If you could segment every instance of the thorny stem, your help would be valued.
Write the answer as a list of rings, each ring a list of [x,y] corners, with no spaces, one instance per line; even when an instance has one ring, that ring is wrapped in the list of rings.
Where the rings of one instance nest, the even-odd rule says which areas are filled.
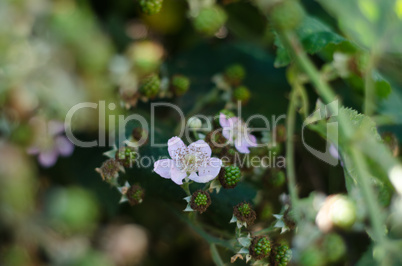
[[[286,141],[286,163],[287,165],[286,170],[288,181],[287,183],[293,210],[294,210],[296,220],[299,221],[300,216],[299,215],[297,204],[298,204],[298,197],[297,192],[295,172],[294,161],[294,145],[293,138],[295,126],[296,113],[297,103],[297,90],[292,90],[290,97],[290,101],[288,109],[286,125],[286,132],[287,136]]]

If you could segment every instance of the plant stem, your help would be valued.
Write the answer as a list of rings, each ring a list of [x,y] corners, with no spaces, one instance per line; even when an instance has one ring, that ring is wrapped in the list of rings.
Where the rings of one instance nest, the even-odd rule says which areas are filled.
[[[357,172],[356,177],[358,184],[359,184],[366,202],[367,208],[368,208],[372,226],[374,234],[373,235],[376,241],[383,243],[385,239],[385,224],[382,218],[383,217],[380,211],[380,208],[374,196],[376,194],[372,187],[367,181],[367,180],[370,175],[364,160],[361,154],[357,150],[352,148],[350,151],[351,154],[356,167]]]
[[[190,183],[191,182],[184,182],[182,186],[181,186],[182,188],[185,192],[187,196],[191,196],[190,187],[189,189]]]
[[[292,205],[292,209],[294,210],[296,219],[298,222],[300,217],[299,212],[297,207],[298,201],[297,189],[295,173],[294,158],[294,147],[293,138],[295,127],[297,100],[297,95],[296,90],[292,90],[290,97],[290,101],[287,114],[286,127],[286,135],[287,133],[286,140],[286,170],[288,181],[288,188]]]
[[[355,147],[353,145],[352,127],[348,121],[343,119],[342,116],[338,116],[339,128],[341,132],[341,136],[353,146],[350,149],[352,153],[353,160],[356,164],[358,171],[358,183],[362,188],[365,201],[369,209],[371,223],[373,227],[374,238],[378,241],[382,242],[386,239],[382,229],[381,212],[377,202],[373,199],[374,192],[369,183],[368,175],[365,175],[366,163],[362,158],[363,154]],[[283,42],[290,48],[296,61],[309,77],[316,90],[326,103],[329,103],[335,99],[335,95],[327,82],[321,79],[318,71],[305,52],[299,42],[297,38],[293,32],[282,32],[280,35]],[[287,159],[287,164],[291,166],[287,168],[293,168],[293,156],[289,152],[293,151],[292,143],[291,146],[287,148],[287,157],[289,154],[291,160]],[[294,170],[292,169],[288,169],[291,175]],[[292,179],[292,176],[289,176],[289,183]],[[288,121],[293,118],[288,116]],[[292,120],[288,123],[291,127]],[[291,198],[295,196],[291,194]],[[290,108],[293,107],[291,103]],[[287,143],[290,142],[288,138]]]
[[[224,266],[224,264],[220,256],[215,244],[210,244],[210,247],[212,258],[215,264],[219,266]]]

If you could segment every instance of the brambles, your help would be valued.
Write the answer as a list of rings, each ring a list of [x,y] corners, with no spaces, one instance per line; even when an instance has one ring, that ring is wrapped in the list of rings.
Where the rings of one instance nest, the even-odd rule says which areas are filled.
[[[195,30],[199,32],[208,36],[212,36],[213,35],[223,26],[227,19],[227,16],[225,11],[220,7],[216,5],[215,6],[207,7],[202,9],[197,16],[193,19],[193,23]]]
[[[268,257],[271,251],[271,245],[268,237],[266,236],[258,236],[253,238],[250,246],[249,251],[250,255],[256,260],[260,260],[264,258]]]
[[[139,204],[142,202],[145,196],[145,192],[143,188],[141,186],[137,185],[132,185],[127,191],[126,195],[129,203],[132,206]]]
[[[282,1],[275,5],[270,12],[270,18],[275,27],[279,29],[286,30],[292,30],[296,28],[300,24],[304,17],[304,10],[299,1],[295,0],[288,0],[286,1]]]
[[[132,167],[133,164],[137,156],[137,152],[136,151],[133,147],[130,147],[126,146],[128,147],[123,147],[119,148],[115,155],[115,157],[116,161],[117,161],[125,167]]]
[[[280,243],[275,243],[272,249],[270,257],[270,261],[273,266],[287,266],[292,257],[292,251],[289,247],[287,243],[286,243],[278,242]]]
[[[224,71],[225,78],[229,84],[233,85],[234,86],[240,85],[246,75],[246,72],[244,68],[241,64],[233,64],[226,68],[225,73]]]
[[[205,191],[199,190],[198,190],[192,194],[190,202],[190,205],[192,209],[200,213],[202,213],[206,211],[207,209],[211,204],[211,199],[209,193]]]
[[[249,203],[245,202],[235,205],[233,213],[237,220],[247,224],[247,226],[249,226],[253,224],[256,218],[256,214],[254,210],[252,208]]]
[[[101,167],[96,169],[101,175],[103,180],[108,182],[112,182],[118,175],[119,169],[120,171],[120,166],[119,162],[114,159],[109,159],[103,163]]]
[[[174,93],[178,96],[180,96],[186,93],[188,90],[190,86],[190,82],[189,78],[183,75],[176,75],[172,77],[171,86]]]
[[[163,0],[139,0],[139,2],[142,12],[148,15],[153,15],[159,13],[162,8],[162,6]]]
[[[152,74],[143,79],[142,84],[140,88],[140,92],[145,96],[151,99],[155,97],[158,93],[160,88],[160,81],[159,77],[155,74]]]
[[[229,166],[221,169],[219,176],[219,180],[221,184],[224,188],[234,188],[240,180],[241,174],[239,167],[235,166]]]
[[[246,103],[249,101],[251,95],[250,90],[246,87],[244,86],[240,86],[235,89],[233,94],[234,98],[236,101],[240,101],[245,104]]]

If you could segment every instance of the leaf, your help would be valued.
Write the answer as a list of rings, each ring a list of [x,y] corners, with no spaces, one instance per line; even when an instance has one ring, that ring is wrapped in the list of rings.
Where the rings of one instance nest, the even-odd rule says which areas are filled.
[[[397,5],[399,0],[375,1],[377,0],[358,0],[354,1],[346,0],[317,0],[321,5],[338,20],[339,26],[344,33],[355,41],[360,45],[371,48],[378,47],[384,52],[388,52],[397,53],[402,51],[400,44],[402,40],[401,31],[402,33],[402,17]]]
[[[315,18],[307,15],[303,22],[297,30],[296,33],[300,40],[306,52],[310,54],[314,54],[320,51],[330,44],[341,44],[345,42],[349,42],[348,40],[336,33],[328,26],[323,23],[319,20]],[[274,44],[278,47],[277,51],[277,55],[274,63],[275,67],[283,67],[289,64],[291,61],[290,55],[280,40],[277,34],[275,34],[275,39]]]

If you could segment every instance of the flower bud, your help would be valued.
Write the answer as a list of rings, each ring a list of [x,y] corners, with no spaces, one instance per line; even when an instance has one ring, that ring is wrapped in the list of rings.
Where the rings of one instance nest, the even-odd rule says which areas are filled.
[[[188,121],[188,127],[191,129],[198,129],[202,127],[202,121],[197,117],[191,117]]]
[[[172,77],[171,84],[171,88],[175,95],[180,96],[186,93],[188,90],[190,86],[190,79],[183,75],[175,75]]]
[[[244,68],[241,64],[233,64],[226,68],[225,73],[224,73],[226,81],[230,84],[236,86],[240,84],[243,80],[245,78],[246,72]]]

